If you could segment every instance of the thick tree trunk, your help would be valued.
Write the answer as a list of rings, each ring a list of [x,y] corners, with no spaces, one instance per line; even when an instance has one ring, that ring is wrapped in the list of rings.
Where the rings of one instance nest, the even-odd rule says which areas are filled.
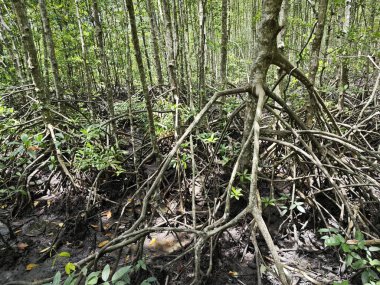
[[[14,11],[17,17],[22,36],[22,42],[25,52],[26,53],[33,82],[35,86],[35,91],[42,106],[42,112],[44,123],[47,124],[51,123],[51,115],[49,110],[50,100],[46,87],[44,83],[38,61],[36,48],[33,39],[32,31],[29,22],[29,20],[24,0],[14,0],[13,5]]]
[[[260,131],[260,122],[264,105],[266,100],[266,95],[264,89],[266,85],[266,76],[273,59],[278,53],[276,41],[277,34],[280,30],[278,21],[282,0],[268,0],[263,3],[262,18],[258,32],[257,43],[255,49],[255,57],[251,71],[250,79],[250,83],[252,87],[252,93],[255,93],[258,100],[255,109],[254,98],[251,93],[247,101],[246,114],[242,146],[253,133],[253,153],[251,157],[249,149],[243,156],[246,159],[242,162],[243,167],[248,167],[249,165],[247,158],[252,157],[251,164],[251,181],[249,195],[249,205],[256,223],[266,242],[272,254],[282,284],[289,284],[279,257],[270,234],[263,220],[261,213],[261,201],[257,183],[258,177],[258,169],[260,145],[259,143]]]
[[[277,36],[277,44],[278,52],[285,56],[285,41],[287,30],[287,22],[289,10],[289,1],[283,1],[282,3],[280,12],[279,17],[279,26],[281,29]],[[278,92],[276,92],[280,97],[284,98],[285,88],[286,82],[285,80],[281,80],[276,91]],[[280,69],[279,69],[277,73],[278,80],[279,80],[284,76],[285,72],[284,70]]]

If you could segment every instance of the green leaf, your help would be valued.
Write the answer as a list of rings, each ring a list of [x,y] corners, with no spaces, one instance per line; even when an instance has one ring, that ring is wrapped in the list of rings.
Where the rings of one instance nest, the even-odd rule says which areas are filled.
[[[358,254],[356,252],[352,252],[351,254],[354,258],[359,260],[363,258]]]
[[[359,240],[357,241],[362,241],[364,238],[364,236],[361,231],[360,232],[359,230],[355,232],[355,239]]]
[[[113,274],[112,279],[112,280],[110,281],[115,282],[121,279],[124,275],[128,274],[131,270],[131,266],[125,266],[127,267],[123,267],[116,271],[114,275]]]
[[[74,272],[76,268],[74,264],[70,262],[68,262],[65,266],[65,271],[67,275],[70,275],[73,270]]]
[[[330,237],[325,240],[325,246],[339,246],[341,243],[341,241],[338,235],[334,235]]]
[[[51,284],[55,285],[59,285],[61,280],[61,273],[58,271],[55,275],[53,281],[53,283]]]
[[[70,257],[71,256],[69,252],[60,252],[58,255],[61,257]]]
[[[351,266],[351,265],[353,261],[353,256],[349,254],[348,256],[347,254],[346,261],[345,262],[347,267]]]
[[[29,138],[27,134],[22,134],[20,138],[21,138],[21,140],[25,143],[29,141]]]
[[[333,282],[333,285],[350,285],[348,281],[349,280],[342,280],[344,281],[337,282]]]
[[[367,263],[367,261],[363,259],[359,259],[361,260],[358,260],[351,265],[351,267],[355,270],[363,268]]]
[[[148,278],[141,283],[140,285],[149,285],[154,282],[158,280],[154,277],[150,277]]]
[[[321,228],[323,229],[319,229],[318,232],[321,233],[337,233],[339,232],[338,229],[334,228]]]
[[[98,271],[90,273],[86,279],[85,285],[93,285],[97,284],[99,275],[100,273],[100,271]]]
[[[372,266],[380,266],[380,260],[376,259],[372,260],[370,260],[369,264]]]
[[[343,252],[348,253],[352,252],[351,251],[351,249],[349,245],[345,243],[343,243],[342,245],[341,243],[341,247],[343,251]]]
[[[361,277],[362,284],[367,284],[367,283],[369,280],[369,272],[365,270],[365,271],[362,272]]]
[[[81,270],[81,273],[84,275],[82,276],[86,276],[88,271],[88,269],[89,268],[85,267]]]
[[[71,285],[72,283],[73,280],[74,281],[74,276],[72,275],[70,275],[65,281],[63,285]],[[73,282],[73,283],[74,284],[76,283]]]
[[[305,207],[303,207],[299,205],[297,205],[297,208],[299,212],[304,213],[306,212],[304,208]]]
[[[369,274],[369,275],[372,279],[379,280],[379,277],[377,273],[371,269],[367,269],[367,270]]]
[[[371,246],[367,249],[372,252],[379,251],[380,251],[380,247],[375,246]]]
[[[360,240],[357,245],[359,249],[365,249],[365,241],[364,240]]]
[[[139,260],[137,264],[138,269],[139,268],[142,268],[143,270],[147,270],[147,268],[145,262],[143,260]]]
[[[102,272],[102,279],[103,281],[107,281],[109,277],[110,273],[110,267],[108,263],[104,268]]]

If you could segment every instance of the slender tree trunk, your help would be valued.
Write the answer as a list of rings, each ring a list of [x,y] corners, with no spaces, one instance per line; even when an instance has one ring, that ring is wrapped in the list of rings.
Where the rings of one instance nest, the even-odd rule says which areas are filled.
[[[181,10],[183,13],[181,17],[183,21],[184,31],[184,57],[186,76],[185,75],[188,95],[187,101],[188,101],[190,106],[190,110],[195,113],[194,98],[192,93],[193,91],[193,87],[191,79],[191,70],[190,53],[189,48],[190,50],[189,38],[190,34],[189,27],[189,17],[188,6],[186,5],[182,5],[183,9]]]
[[[43,68],[42,73],[47,90],[49,90],[49,94],[50,92],[49,87],[50,87],[49,68],[49,60],[48,49],[47,45],[46,34],[45,33],[41,31],[42,36],[43,54]]]
[[[155,13],[153,5],[152,0],[147,0],[146,3],[147,11],[149,15],[150,20],[151,34],[153,48],[155,65],[159,85],[163,85],[164,83],[162,72],[160,57],[159,42],[158,44],[157,34],[156,13]]]
[[[51,116],[49,108],[50,104],[50,98],[48,97],[48,93],[43,79],[38,61],[36,48],[34,43],[33,38],[32,32],[24,0],[14,0],[13,5],[14,11],[17,17],[22,36],[22,43],[26,54],[28,59],[29,67],[37,96],[41,103],[42,107],[42,112],[44,123],[47,124],[51,123]]]
[[[47,45],[49,58],[52,70],[54,87],[56,94],[56,98],[62,103],[59,103],[60,109],[62,112],[64,106],[63,99],[63,94],[60,80],[58,64],[56,59],[55,50],[55,46],[48,16],[46,6],[45,0],[39,0],[40,12],[43,25],[44,33]]]
[[[348,33],[350,28],[351,14],[351,0],[346,0],[344,21],[343,23],[343,27],[342,32],[343,30],[342,45],[343,48],[341,64],[340,83],[340,90],[338,102],[337,107],[340,112],[344,110],[345,93],[349,86],[348,73],[349,72],[348,65],[348,59],[344,56],[348,55],[346,53],[346,47],[345,49],[343,45],[348,44]]]
[[[18,82],[22,82],[25,80],[24,77],[19,57],[17,49],[15,48],[15,44],[13,39],[12,38],[8,39],[5,34],[7,33],[11,33],[11,30],[5,22],[2,15],[0,13],[0,41],[3,41],[5,46],[8,51],[15,70],[17,77],[17,81],[14,83]]]
[[[319,77],[319,85],[322,86],[323,82],[323,78],[324,72],[326,68],[326,63],[328,55],[328,51],[330,44],[330,39],[332,28],[333,15],[335,14],[334,11],[334,5],[330,5],[330,15],[327,27],[327,30],[324,43],[323,63],[324,63],[321,69],[321,71]],[[322,92],[321,93],[322,98],[324,94],[323,92]]]
[[[170,10],[170,6],[167,0],[162,0],[162,2],[164,13],[164,20],[166,28],[165,38],[167,53],[168,70],[169,74],[169,79],[172,91],[174,102],[176,105],[176,109],[174,121],[175,129],[175,138],[177,139],[180,133],[179,107],[179,99],[178,86],[176,72],[175,46],[173,35],[172,23]]]
[[[106,95],[108,107],[108,112],[111,119],[114,117],[114,103],[113,98],[110,81],[110,77],[107,59],[104,44],[104,38],[102,26],[100,19],[100,14],[98,4],[98,0],[93,0],[93,8],[94,16],[95,32],[99,49],[101,63],[101,67],[100,71],[101,79],[105,86]],[[115,128],[115,123],[112,119],[111,125],[110,123],[111,128],[110,133],[114,136]]]
[[[281,9],[279,15],[279,26],[281,29],[277,36],[277,46],[278,52],[285,56],[286,53],[285,40],[287,32],[287,22],[289,10],[289,1],[283,1],[281,7]],[[281,80],[277,87],[275,91],[280,97],[285,99],[286,101],[285,94],[286,82],[283,78],[286,72],[282,69],[280,67],[277,72],[277,80]],[[278,121],[277,118],[274,118],[272,128],[276,129],[278,125],[277,124]],[[274,111],[279,114],[280,113],[279,109]],[[278,106],[278,103],[275,103],[276,106]]]
[[[309,69],[309,75],[310,81],[314,86],[319,64],[319,57],[324,30],[326,19],[328,3],[328,0],[320,0],[319,2],[317,23],[314,34],[314,38],[311,45],[311,57]],[[306,104],[306,126],[311,127],[313,123],[313,119],[316,113],[316,103],[310,93],[308,97]]]
[[[127,66],[126,68],[128,91],[131,95],[135,93],[134,80],[132,66],[132,60],[130,47],[130,43],[129,32],[128,33],[129,27],[129,19],[127,7],[126,0],[123,0],[123,6],[125,17],[125,41],[126,51],[125,49],[126,55]]]
[[[370,31],[369,35],[376,35],[375,26],[375,19],[377,14],[379,10],[378,1],[376,0],[371,0],[369,4],[370,10],[371,12],[368,21],[368,25],[367,29]],[[365,85],[363,94],[362,99],[363,100],[369,96],[370,88],[370,80],[372,76],[371,77],[370,67],[372,64],[371,60],[368,57],[366,64],[365,71],[366,69],[366,74]],[[367,51],[370,55],[372,48],[371,44],[367,45]]]
[[[228,0],[223,0],[222,3],[222,13],[221,22],[222,20],[221,26],[222,30],[221,47],[221,52],[220,71],[221,77],[222,89],[226,89],[227,77],[227,55],[228,49],[227,51],[228,41]]]
[[[206,13],[206,0],[198,0],[198,5],[199,27],[199,36],[198,59],[198,89],[199,97],[199,108],[203,108],[206,100],[205,91],[205,45],[206,37],[205,33]]]
[[[92,81],[88,64],[87,60],[88,58],[88,54],[87,47],[85,43],[83,32],[82,24],[80,16],[79,7],[79,0],[75,0],[76,16],[79,32],[79,37],[81,45],[81,51],[83,64],[84,74],[84,81],[83,83],[85,87],[85,89],[87,93],[87,99],[90,103],[92,99],[91,93],[92,95]]]
[[[323,38],[326,19],[327,16],[328,0],[320,0],[319,5],[318,12],[318,16],[317,23],[314,34],[314,38],[311,45],[311,60],[309,70],[309,78],[312,83],[315,84],[316,75],[318,71],[319,63],[319,58],[322,40]]]
[[[141,84],[143,89],[144,96],[147,110],[149,125],[149,130],[153,151],[156,155],[159,153],[155,131],[154,121],[153,114],[152,106],[146,81],[145,70],[144,71],[143,59],[141,53],[136,24],[135,13],[134,11],[133,0],[126,0],[126,4],[129,14],[130,23],[131,29],[132,39],[135,51],[135,55],[139,71]]]

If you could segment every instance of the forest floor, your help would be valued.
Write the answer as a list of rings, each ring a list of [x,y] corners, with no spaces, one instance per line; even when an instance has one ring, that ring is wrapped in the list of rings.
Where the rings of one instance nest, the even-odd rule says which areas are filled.
[[[11,243],[12,250],[0,243],[0,272],[4,283],[18,280],[27,281],[36,281],[51,277],[58,271],[64,272],[67,262],[75,263],[85,258],[106,244],[115,234],[116,226],[120,232],[132,223],[140,211],[138,202],[133,208],[127,208],[127,215],[118,220],[118,203],[105,202],[99,207],[94,208],[93,217],[87,217],[87,224],[81,224],[85,201],[84,197],[78,196],[70,201],[70,221],[64,219],[66,209],[65,200],[53,195],[38,198],[34,202],[34,208],[20,217],[13,220],[12,226],[18,238]],[[263,214],[286,268],[295,276],[295,284],[316,284],[312,280],[337,280],[342,277],[341,266],[336,252],[323,248],[323,242],[313,228],[306,226],[297,237],[298,230],[294,230],[295,236],[280,234],[279,229],[286,221],[286,217],[281,217],[274,207],[268,207]],[[214,270],[207,284],[257,284],[257,270],[253,245],[250,241],[249,221],[247,220],[223,232],[219,238],[219,246],[213,259]],[[165,264],[176,257],[178,251],[191,243],[192,237],[188,235],[164,232],[148,236],[143,244],[143,255],[149,267],[149,274],[155,276],[161,284],[165,283],[165,276],[175,273],[169,284],[190,284],[193,276],[193,253],[186,254],[177,264],[166,267]],[[137,250],[137,245],[133,244],[124,248],[118,265],[122,266],[132,261]],[[178,191],[173,190],[166,200],[166,206],[173,211],[178,211]],[[106,263],[113,264],[118,260],[118,252],[112,252],[104,256],[98,264],[98,268],[103,268]],[[280,284],[268,270],[263,275],[263,284]],[[258,236],[258,243],[265,261],[272,262],[267,257],[265,241]],[[158,225],[164,221],[161,216],[155,215],[152,225]],[[8,231],[4,224],[0,224],[0,233],[4,236],[8,236]],[[209,263],[209,254],[204,254],[201,263]],[[120,185],[107,185],[108,190]],[[51,244],[56,244],[60,240],[56,249],[51,248]],[[242,206],[236,201],[236,209]],[[125,198],[125,203],[130,198]]]

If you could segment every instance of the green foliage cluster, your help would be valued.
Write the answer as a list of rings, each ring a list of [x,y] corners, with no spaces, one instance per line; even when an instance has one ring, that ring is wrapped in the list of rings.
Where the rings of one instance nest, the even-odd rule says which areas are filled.
[[[363,285],[380,285],[380,278],[379,274],[380,270],[380,260],[374,256],[376,252],[380,252],[380,247],[376,246],[366,246],[363,233],[360,231],[355,231],[355,238],[354,242],[350,242],[347,240],[340,234],[338,229],[332,228],[327,229],[323,228],[318,231],[322,234],[326,234],[322,238],[326,247],[337,247],[343,254],[345,256],[344,263],[345,268],[349,268],[353,270],[361,272],[361,280]],[[337,285],[349,285],[348,281],[346,281],[333,283]]]
[[[127,153],[115,147],[104,148],[100,140],[103,135],[104,137],[104,132],[99,125],[91,125],[86,128],[81,129],[82,134],[81,139],[82,147],[78,149],[75,153],[74,160],[74,166],[78,169],[83,171],[90,170],[94,169],[98,171],[110,169],[114,171],[118,175],[125,172],[121,164],[123,156]]]
[[[78,283],[80,276],[84,278],[85,282],[83,283],[86,285],[94,285],[98,284],[105,285],[131,285],[131,274],[140,271],[141,269],[145,271],[147,270],[147,266],[143,260],[139,260],[134,266],[124,266],[120,268],[111,276],[111,268],[109,264],[104,267],[102,271],[89,272],[87,267],[83,268],[80,273],[79,276],[74,274],[75,272],[75,265],[73,269],[72,266],[67,271],[67,264],[65,270],[69,277],[64,281],[63,285],[75,285]],[[53,282],[44,285],[57,285],[61,284],[62,280],[62,274],[58,271],[54,277]],[[149,277],[140,283],[140,285],[148,285],[152,284],[156,282],[156,277]],[[72,265],[72,263],[67,263]]]

